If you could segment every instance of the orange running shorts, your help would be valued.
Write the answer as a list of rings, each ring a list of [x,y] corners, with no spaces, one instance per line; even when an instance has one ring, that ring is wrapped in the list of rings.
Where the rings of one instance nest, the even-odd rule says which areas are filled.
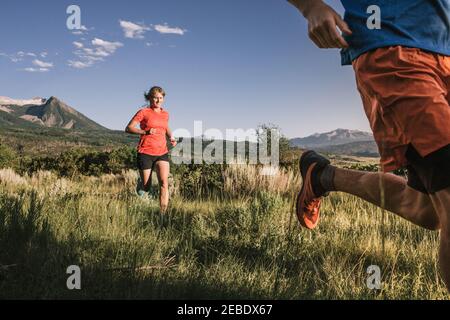
[[[357,87],[362,99],[365,111],[370,123],[381,157],[381,167],[385,173],[408,165],[405,155],[408,145],[412,145],[422,158],[450,144],[450,57],[414,48],[399,46],[392,46],[373,50],[365,53],[353,61],[353,67],[355,72]]]

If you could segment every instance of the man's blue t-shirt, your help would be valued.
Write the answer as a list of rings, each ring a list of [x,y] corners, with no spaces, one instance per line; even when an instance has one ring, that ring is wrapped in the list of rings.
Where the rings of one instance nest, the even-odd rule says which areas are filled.
[[[342,65],[347,65],[363,53],[377,48],[396,45],[417,48],[450,56],[450,0],[341,0],[345,10],[344,19],[352,31],[352,35],[345,37],[350,47],[341,51]],[[376,5],[380,8],[381,16],[381,29],[369,29],[366,24],[368,19],[373,12],[367,13],[367,8],[372,5]]]

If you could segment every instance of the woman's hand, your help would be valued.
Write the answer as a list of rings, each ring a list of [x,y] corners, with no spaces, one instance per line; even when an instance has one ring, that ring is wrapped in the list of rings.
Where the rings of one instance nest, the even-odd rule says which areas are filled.
[[[156,134],[156,129],[154,128],[150,128],[150,129],[145,131],[145,134],[148,135]]]
[[[175,137],[171,136],[170,139],[170,141],[173,147],[175,147],[177,145],[177,141],[176,141]]]

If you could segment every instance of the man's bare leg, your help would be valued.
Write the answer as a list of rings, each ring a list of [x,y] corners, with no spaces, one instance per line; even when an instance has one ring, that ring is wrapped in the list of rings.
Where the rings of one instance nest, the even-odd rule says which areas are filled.
[[[430,195],[430,197],[436,210],[438,213],[441,223],[440,241],[439,256],[439,262],[441,274],[448,290],[450,293],[450,187]]]
[[[333,180],[336,191],[346,192],[361,198],[375,205],[394,213],[415,224],[424,228],[432,230],[436,230],[440,228],[440,220],[434,208],[432,200],[429,195],[408,187],[407,180],[393,174],[387,173],[375,173],[352,170],[347,169],[335,168],[334,178]],[[450,196],[446,201],[447,207],[450,206]],[[450,259],[447,259],[448,265],[450,268]],[[381,186],[385,189],[383,193]],[[450,241],[449,236],[446,240]],[[447,247],[450,248],[450,243]]]

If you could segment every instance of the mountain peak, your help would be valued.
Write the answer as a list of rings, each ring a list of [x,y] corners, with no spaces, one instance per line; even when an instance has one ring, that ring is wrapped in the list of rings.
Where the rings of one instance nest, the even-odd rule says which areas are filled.
[[[40,97],[35,97],[31,99],[16,99],[4,96],[0,96],[0,105],[11,106],[15,106],[36,105],[41,105],[45,103],[47,99]]]
[[[357,130],[353,130],[338,128],[338,129],[331,131],[323,133],[317,133],[303,138],[299,138],[291,139],[291,145],[296,146],[307,148],[315,148],[324,146],[339,145],[353,142],[368,141],[373,141],[373,134],[366,132]]]
[[[51,96],[47,101],[47,103],[50,103],[55,102],[57,103],[62,101],[60,100],[56,97],[55,96]]]
[[[8,120],[8,123],[22,123],[24,120],[39,126],[81,130],[85,129],[96,130],[107,130],[106,128],[93,121],[82,114],[59,99],[52,95],[49,99],[40,98],[28,100],[17,100],[6,97],[0,97],[1,113],[6,112],[12,120]],[[14,106],[21,106],[24,108],[14,108]],[[15,116],[18,120],[13,120]]]

